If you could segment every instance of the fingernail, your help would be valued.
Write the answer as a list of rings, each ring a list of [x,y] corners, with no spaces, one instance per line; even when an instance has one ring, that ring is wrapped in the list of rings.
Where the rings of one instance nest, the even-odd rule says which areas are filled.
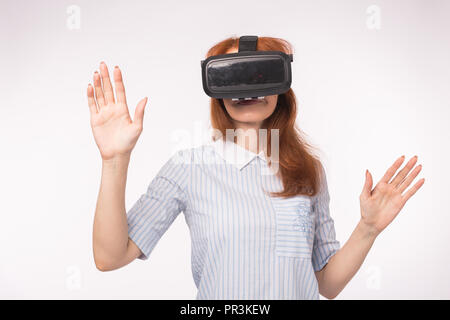
[[[105,62],[103,61],[101,61],[100,64],[105,64]]]
[[[118,69],[119,68],[116,64],[115,68]]]

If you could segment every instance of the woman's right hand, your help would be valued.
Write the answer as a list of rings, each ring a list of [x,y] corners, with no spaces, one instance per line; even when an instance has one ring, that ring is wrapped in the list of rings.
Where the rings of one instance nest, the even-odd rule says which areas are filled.
[[[101,61],[100,66],[100,74],[96,71],[93,78],[94,86],[88,85],[87,92],[91,121],[90,121],[95,141],[100,151],[103,160],[109,160],[123,156],[129,157],[143,129],[143,123],[144,109],[147,102],[147,98],[142,99],[138,104],[136,108],[133,120],[131,120],[128,109],[122,77],[120,69],[116,66],[113,71],[114,75],[116,98],[114,97],[114,93],[110,79],[108,69],[105,63]]]

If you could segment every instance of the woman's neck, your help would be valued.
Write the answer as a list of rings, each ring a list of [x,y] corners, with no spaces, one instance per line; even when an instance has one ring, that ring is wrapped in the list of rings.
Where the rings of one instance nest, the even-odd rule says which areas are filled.
[[[260,150],[259,149],[259,132],[260,124],[254,123],[241,123],[236,126],[235,133],[236,138],[237,136],[236,143],[251,152],[258,154]]]

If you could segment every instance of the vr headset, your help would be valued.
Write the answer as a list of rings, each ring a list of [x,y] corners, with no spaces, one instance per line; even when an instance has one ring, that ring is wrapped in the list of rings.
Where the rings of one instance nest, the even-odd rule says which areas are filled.
[[[230,98],[233,100],[245,100],[264,97],[270,95],[282,94],[289,90],[291,83],[291,63],[293,60],[293,55],[278,51],[256,51],[258,36],[240,36],[239,43],[238,53],[225,54],[213,56],[201,61],[203,89],[208,96],[219,99],[224,98]]]

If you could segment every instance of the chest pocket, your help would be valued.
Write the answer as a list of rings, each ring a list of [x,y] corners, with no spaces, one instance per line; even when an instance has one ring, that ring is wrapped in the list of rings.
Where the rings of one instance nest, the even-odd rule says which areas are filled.
[[[298,196],[287,199],[271,199],[276,213],[276,253],[280,256],[294,257],[311,259],[314,236],[314,215],[311,198],[307,196]]]

